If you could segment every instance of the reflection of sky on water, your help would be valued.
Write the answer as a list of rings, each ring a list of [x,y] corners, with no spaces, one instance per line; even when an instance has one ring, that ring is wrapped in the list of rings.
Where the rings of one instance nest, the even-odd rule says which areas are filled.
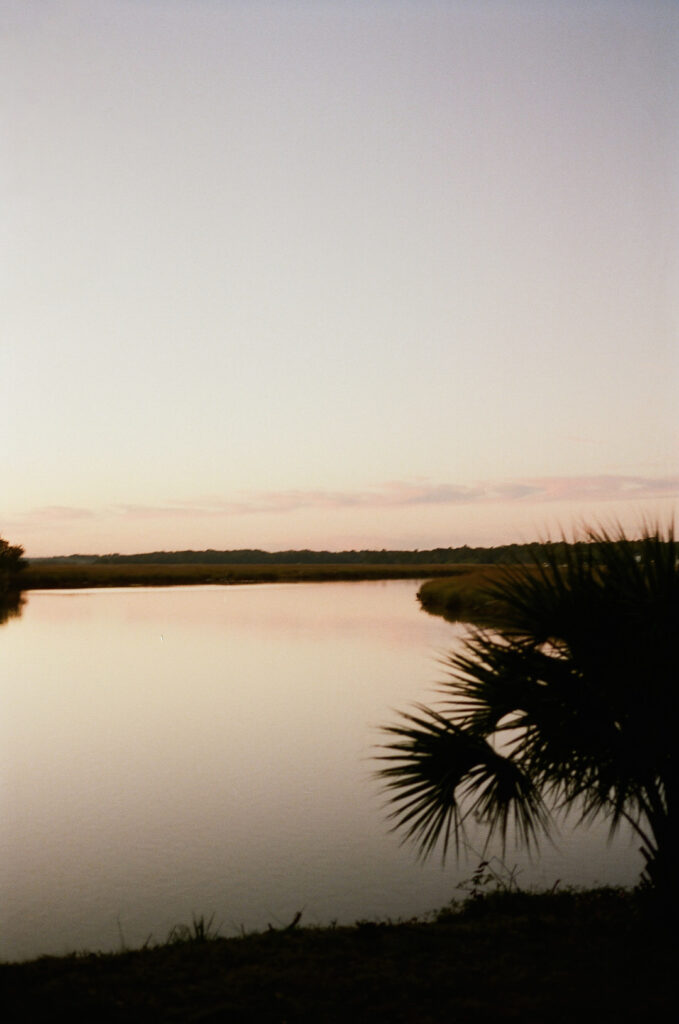
[[[475,857],[460,865],[417,864],[414,851],[388,832],[382,797],[370,776],[378,729],[415,700],[433,700],[433,686],[444,672],[437,659],[465,630],[420,612],[415,597],[418,583],[411,582],[306,584],[30,594],[23,616],[2,633],[1,804],[5,825],[0,843],[0,886],[4,920],[0,957],[22,957],[77,948],[115,948],[120,918],[127,943],[138,944],[196,913],[214,913],[225,929],[263,927],[270,921],[290,919],[303,906],[306,923],[423,913],[450,900],[460,879],[473,873]],[[603,827],[588,837],[566,830],[557,851],[548,846],[534,866],[508,849],[504,863],[522,867],[522,884],[633,882],[640,865],[620,840],[608,849]],[[471,842],[480,851],[484,837],[478,833]]]

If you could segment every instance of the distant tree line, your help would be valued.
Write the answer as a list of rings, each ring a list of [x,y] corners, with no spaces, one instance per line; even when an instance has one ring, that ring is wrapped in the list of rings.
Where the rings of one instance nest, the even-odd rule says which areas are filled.
[[[340,564],[357,565],[362,564],[383,565],[485,563],[512,559],[512,550],[520,546],[512,545],[505,548],[440,548],[428,550],[375,550],[371,549],[336,551],[303,549],[273,552],[256,549],[242,549],[230,551],[207,550],[203,551],[157,552],[134,555],[120,555],[116,554],[100,556],[98,561],[106,563],[133,562],[141,563],[264,564]]]
[[[398,565],[513,564],[534,562],[538,544],[530,543],[483,547],[464,546],[421,550],[376,550],[372,549],[337,551],[294,550],[271,552],[258,549],[158,551],[128,555],[113,553],[99,556],[78,554],[30,560],[36,562],[95,564],[209,564],[238,565],[295,564]],[[579,542],[575,545],[561,541],[548,545],[557,560],[564,559],[567,549],[581,546],[586,542]]]

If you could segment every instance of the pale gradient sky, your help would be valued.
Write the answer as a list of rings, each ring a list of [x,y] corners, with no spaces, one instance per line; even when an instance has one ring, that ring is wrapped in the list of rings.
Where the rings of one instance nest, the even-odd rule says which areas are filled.
[[[668,519],[679,494],[679,257],[679,4],[673,2],[354,0],[0,0],[0,185],[1,191],[0,534],[35,555],[182,548],[427,547],[527,540],[584,521],[618,519],[631,530],[643,515]]]

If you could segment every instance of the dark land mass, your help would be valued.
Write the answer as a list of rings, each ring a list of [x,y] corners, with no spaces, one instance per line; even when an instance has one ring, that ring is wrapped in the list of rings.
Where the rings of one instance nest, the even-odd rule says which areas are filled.
[[[299,564],[157,563],[108,563],[104,562],[88,563],[56,560],[30,563],[22,572],[16,583],[22,590],[138,586],[166,586],[179,585],[305,582],[402,579],[425,579],[437,576],[449,576],[456,571],[453,567],[443,565],[353,564],[347,563],[333,564],[315,563]]]
[[[493,584],[505,578],[511,571],[510,567],[498,565],[491,566],[474,565],[458,567],[442,578],[433,578],[423,583],[418,592],[417,597],[423,609],[431,614],[439,615],[451,622],[466,621],[481,626],[501,625],[503,620],[502,601],[493,593]]]
[[[31,565],[92,565],[96,564],[119,565],[145,564],[150,565],[252,565],[261,566],[270,565],[397,566],[483,565],[528,563],[533,562],[542,545],[535,543],[483,547],[462,546],[424,550],[401,550],[373,549],[334,551],[305,549],[269,552],[260,549],[157,551],[133,554],[115,554],[96,555],[80,554],[27,559]],[[553,546],[558,552],[572,546],[562,542],[556,542]]]
[[[293,927],[231,939],[211,938],[200,920],[192,928],[178,929],[166,944],[133,952],[43,958],[29,963],[0,965],[0,994],[3,1022],[44,1022],[56,1019],[78,1022],[359,1022],[471,1022],[514,1021],[523,1024],[570,1023],[581,1018],[609,1022],[668,1020],[676,1000],[676,932],[640,894],[617,890],[535,895],[513,892],[471,899],[462,908],[442,913],[434,921],[391,924],[360,922],[355,926],[312,929]]]

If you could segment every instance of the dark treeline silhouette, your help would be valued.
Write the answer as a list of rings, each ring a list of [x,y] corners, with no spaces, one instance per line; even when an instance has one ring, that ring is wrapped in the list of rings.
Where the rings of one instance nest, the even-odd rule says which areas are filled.
[[[272,552],[257,549],[158,551],[127,555],[115,553],[103,555],[75,555],[30,560],[34,564],[48,562],[55,564],[220,564],[228,565],[307,564],[382,565],[500,564],[532,563],[540,546],[536,543],[503,545],[494,547],[453,547],[424,550],[375,550],[371,549],[340,551],[293,550]],[[561,541],[549,546],[557,559],[565,557],[566,549],[574,546]]]
[[[106,555],[98,557],[98,561],[106,563],[166,563],[271,564],[342,564],[357,565],[364,564],[383,565],[435,564],[503,561],[511,559],[511,549],[520,546],[512,545],[505,548],[440,548],[429,550],[373,550],[369,549],[336,551],[306,549],[271,552],[255,549],[244,549],[229,551],[207,550],[203,551],[157,552],[134,555]]]

